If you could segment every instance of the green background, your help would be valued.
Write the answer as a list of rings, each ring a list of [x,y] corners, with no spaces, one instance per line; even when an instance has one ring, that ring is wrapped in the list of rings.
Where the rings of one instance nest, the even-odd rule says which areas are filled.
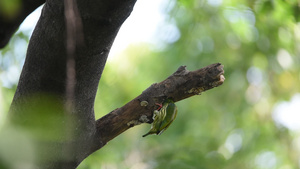
[[[246,1],[234,0],[168,0],[164,9],[167,15],[166,24],[161,26],[161,33],[157,34],[158,43],[154,44],[146,43],[133,44],[115,58],[108,61],[101,79],[95,105],[96,119],[115,109],[122,106],[137,96],[152,84],[163,80],[173,73],[180,65],[186,65],[188,70],[195,70],[213,63],[221,62],[224,66],[226,79],[223,85],[177,103],[178,111],[177,118],[168,129],[160,136],[141,137],[150,129],[150,124],[143,124],[135,127],[125,132],[110,142],[104,147],[90,156],[80,164],[79,169],[148,169],[152,168],[165,169],[238,169],[293,169],[300,168],[300,129],[290,129],[274,120],[275,107],[284,101],[290,102],[300,91],[300,21],[300,3],[296,0],[250,0]],[[3,77],[7,71],[20,71],[22,66],[29,37],[26,32],[18,32],[12,39],[7,47],[0,51],[0,72]],[[4,124],[6,115],[16,87],[16,81],[3,88],[3,79],[0,94],[0,128]]]

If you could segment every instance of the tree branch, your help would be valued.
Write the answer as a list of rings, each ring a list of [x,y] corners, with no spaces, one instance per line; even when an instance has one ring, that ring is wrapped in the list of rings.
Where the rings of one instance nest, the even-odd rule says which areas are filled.
[[[155,110],[155,103],[159,103],[163,102],[166,98],[172,98],[176,102],[187,98],[196,95],[198,95],[205,91],[221,85],[225,80],[223,67],[220,63],[216,63],[200,69],[195,71],[191,71],[187,70],[185,66],[179,67],[177,71],[170,76],[165,80],[159,83],[154,83],[148,88],[140,95],[122,107],[114,110],[108,114],[101,118],[96,121],[96,135],[95,140],[98,144],[95,143],[96,147],[93,147],[95,151],[105,145],[109,141],[128,129],[142,123],[151,123],[152,121],[153,110]]]
[[[17,12],[12,15],[14,16],[7,16],[5,13],[1,12],[0,13],[0,49],[6,46],[12,36],[19,26],[27,16],[31,13],[37,8],[44,3],[45,3],[45,0],[21,0],[21,2],[19,2],[20,8]]]

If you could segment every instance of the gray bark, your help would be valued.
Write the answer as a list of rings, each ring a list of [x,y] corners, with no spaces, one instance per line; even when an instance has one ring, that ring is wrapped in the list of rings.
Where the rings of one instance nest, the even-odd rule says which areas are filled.
[[[71,101],[73,106],[70,112],[65,110],[67,82],[67,55],[65,11],[64,1],[60,0],[47,0],[44,6],[39,20],[31,37],[26,56],[26,58],[15,95],[11,106],[10,117],[11,121],[18,125],[34,125],[31,120],[32,116],[40,116],[34,120],[42,121],[49,117],[48,111],[40,110],[39,105],[55,106],[59,108],[52,115],[58,118],[52,123],[50,128],[56,131],[65,130],[56,136],[55,141],[43,140],[34,136],[33,140],[38,146],[37,152],[39,156],[38,162],[40,167],[45,168],[75,168],[83,159],[96,150],[92,144],[100,144],[92,140],[96,132],[94,112],[94,101],[99,81],[106,62],[109,51],[121,25],[130,14],[136,1],[134,0],[80,0],[76,1],[80,19],[75,17],[81,21],[83,40],[75,38],[75,51],[72,56],[75,62],[75,76],[73,96]],[[39,128],[44,126],[31,126]],[[47,134],[46,128],[43,134]],[[49,146],[53,147],[49,151]]]

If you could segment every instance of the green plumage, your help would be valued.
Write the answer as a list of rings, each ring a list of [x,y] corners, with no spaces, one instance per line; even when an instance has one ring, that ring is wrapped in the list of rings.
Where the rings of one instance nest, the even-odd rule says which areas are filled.
[[[173,101],[171,99],[167,99],[163,104],[161,109],[159,110],[155,110],[153,114],[153,123],[152,123],[150,131],[144,135],[142,136],[144,137],[148,135],[153,134],[159,135],[167,129],[174,120],[176,118],[177,112],[177,108]]]

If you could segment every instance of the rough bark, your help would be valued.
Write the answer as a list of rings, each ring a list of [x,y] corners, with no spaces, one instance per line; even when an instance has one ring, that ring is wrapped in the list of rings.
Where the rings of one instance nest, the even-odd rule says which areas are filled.
[[[75,46],[73,56],[75,67],[75,74],[74,89],[71,100],[73,107],[69,112],[65,108],[67,100],[67,89],[70,84],[67,80],[67,69],[68,51],[66,43],[67,36],[64,0],[47,0],[43,8],[42,13],[30,41],[24,65],[10,111],[10,119],[12,123],[26,129],[32,135],[31,139],[35,143],[38,156],[37,163],[38,168],[75,168],[88,156],[105,145],[109,141],[128,129],[140,123],[151,123],[153,110],[155,109],[155,102],[160,103],[167,98],[171,98],[176,102],[222,84],[224,80],[222,64],[214,64],[195,71],[188,71],[182,66],[172,75],[160,83],[152,85],[139,96],[124,106],[113,111],[100,119],[95,120],[94,111],[94,103],[98,85],[110,48],[121,25],[130,14],[132,10],[136,0],[77,0],[76,2],[81,23],[83,37],[82,41],[75,38]],[[7,38],[12,35],[8,30],[10,24],[3,23],[0,27],[0,42],[7,43]],[[55,138],[45,139],[39,135],[50,135],[55,132]],[[15,28],[28,12],[12,24]],[[33,128],[40,128],[40,133],[31,132]],[[35,123],[38,121],[46,122],[46,124]],[[147,104],[141,106],[142,101]],[[36,6],[31,6],[30,11]]]
[[[40,17],[29,43],[25,61],[16,92],[11,106],[10,115],[11,121],[17,125],[29,125],[30,117],[39,115],[41,119],[35,120],[44,121],[46,111],[37,109],[38,105],[46,104],[49,99],[44,97],[50,95],[55,102],[50,104],[61,108],[57,111],[64,114],[50,127],[59,132],[59,126],[63,126],[63,131],[54,141],[44,140],[34,137],[33,139],[41,150],[38,150],[38,161],[40,168],[74,168],[85,158],[93,152],[91,148],[96,130],[94,112],[94,101],[99,81],[107,59],[108,53],[120,27],[125,20],[130,15],[136,0],[77,0],[76,2],[82,25],[83,42],[76,42],[74,55],[76,80],[74,86],[74,91],[72,101],[73,108],[71,112],[67,112],[63,109],[66,102],[66,91],[67,87],[66,72],[67,51],[66,46],[66,33],[65,10],[64,1],[60,0],[47,0],[44,6]],[[50,152],[46,147],[53,147]],[[34,128],[39,128],[39,126],[34,126]]]
[[[156,103],[162,103],[165,99],[170,98],[175,102],[182,100],[195,95],[199,95],[203,92],[223,84],[224,80],[225,80],[223,67],[220,63],[216,63],[200,69],[195,71],[188,71],[185,66],[179,67],[177,71],[170,76],[165,80],[159,83],[154,83],[137,97],[122,107],[114,110],[105,116],[97,120],[96,123],[97,132],[95,142],[101,142],[101,144],[93,144],[98,146],[93,149],[98,149],[105,145],[109,141],[128,129],[142,123],[152,123],[153,111],[157,109],[155,102]]]

